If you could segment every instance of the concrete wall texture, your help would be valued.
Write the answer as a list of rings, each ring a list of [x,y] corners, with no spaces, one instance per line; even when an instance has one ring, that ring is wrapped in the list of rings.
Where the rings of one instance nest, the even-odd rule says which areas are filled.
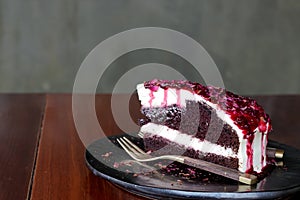
[[[296,0],[185,0],[91,0],[57,0],[49,1],[29,0],[25,1],[15,0],[0,0],[0,92],[72,92],[74,79],[82,61],[95,46],[107,38],[122,31],[139,27],[161,27],[173,29],[188,35],[204,46],[216,63],[222,75],[226,88],[241,94],[279,94],[300,93],[300,1]],[[120,67],[128,69],[134,65],[150,62],[158,62],[171,66],[185,66],[186,62],[169,53],[156,50],[139,52],[133,52],[120,58],[113,64],[99,84],[98,92],[109,92],[114,83],[120,75]],[[187,72],[187,76],[193,79],[192,72]]]

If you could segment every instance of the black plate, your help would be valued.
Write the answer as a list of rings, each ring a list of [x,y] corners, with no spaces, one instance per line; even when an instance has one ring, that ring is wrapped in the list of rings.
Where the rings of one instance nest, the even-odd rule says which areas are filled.
[[[177,171],[170,173],[163,170],[158,170],[148,174],[150,164],[146,163],[141,164],[134,162],[121,162],[125,160],[130,160],[130,157],[120,148],[115,139],[125,136],[142,148],[143,148],[142,140],[131,135],[123,134],[122,135],[105,138],[97,141],[88,146],[85,156],[87,166],[93,173],[130,192],[143,196],[157,199],[166,197],[170,198],[195,199],[203,198],[232,199],[271,199],[289,196],[300,191],[300,150],[270,140],[268,146],[283,149],[285,150],[284,160],[284,167],[277,167],[266,177],[254,186],[245,185],[205,172],[198,172],[202,175],[196,179],[187,179],[181,171]],[[160,161],[158,163],[150,166],[162,165]],[[171,165],[177,165],[176,163]]]

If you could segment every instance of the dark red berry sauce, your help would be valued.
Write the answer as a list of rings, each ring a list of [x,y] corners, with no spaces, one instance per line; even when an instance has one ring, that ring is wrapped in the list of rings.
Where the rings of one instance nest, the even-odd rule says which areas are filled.
[[[190,81],[182,80],[158,80],[154,79],[149,81],[144,82],[145,88],[149,89],[155,93],[159,88],[166,89],[170,88],[179,89],[185,89],[193,93],[197,94],[201,96],[206,100],[218,105],[221,109],[231,116],[231,118],[238,127],[242,130],[246,137],[252,137],[248,135],[253,134],[255,129],[258,128],[260,132],[269,132],[271,129],[270,119],[268,115],[264,111],[264,110],[255,100],[250,98],[237,95],[222,88],[211,86],[206,86],[196,83]]]

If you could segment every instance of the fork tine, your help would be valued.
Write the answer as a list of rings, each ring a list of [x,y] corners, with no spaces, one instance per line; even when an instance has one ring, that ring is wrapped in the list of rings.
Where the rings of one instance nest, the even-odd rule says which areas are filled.
[[[128,139],[125,137],[122,138],[127,141],[131,146],[133,148],[137,151],[142,154],[146,154],[144,151],[134,144]]]
[[[149,155],[144,152],[140,149],[138,147],[125,137],[121,138],[120,139],[127,148],[128,151],[131,151],[132,154],[134,154],[135,158],[138,159],[142,157],[149,156]]]
[[[136,159],[136,155],[132,152],[131,152],[127,146],[127,144],[125,147],[124,140],[123,141],[121,137],[120,139],[117,139],[117,141],[126,152],[126,153],[134,159]]]
[[[141,132],[139,132],[138,135],[141,139],[142,138],[144,137],[144,134]]]
[[[128,150],[137,155],[139,155],[139,153],[136,149],[131,146],[132,145],[127,142],[128,140],[126,142],[125,138],[126,139],[125,137],[121,138],[120,139],[127,148]]]

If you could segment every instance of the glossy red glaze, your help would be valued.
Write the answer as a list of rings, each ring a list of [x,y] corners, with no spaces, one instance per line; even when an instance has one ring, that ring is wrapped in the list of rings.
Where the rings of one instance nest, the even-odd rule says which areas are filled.
[[[238,127],[242,130],[245,135],[249,134],[253,134],[255,129],[258,128],[262,132],[269,132],[271,129],[270,120],[269,116],[265,113],[263,109],[255,100],[250,98],[237,95],[222,88],[211,86],[205,86],[198,83],[194,83],[189,81],[181,80],[151,80],[144,83],[145,88],[147,88],[154,92],[158,90],[158,86],[164,89],[172,88],[179,89],[185,89],[190,91],[201,96],[206,100],[218,105],[222,110],[229,114],[231,118]]]

